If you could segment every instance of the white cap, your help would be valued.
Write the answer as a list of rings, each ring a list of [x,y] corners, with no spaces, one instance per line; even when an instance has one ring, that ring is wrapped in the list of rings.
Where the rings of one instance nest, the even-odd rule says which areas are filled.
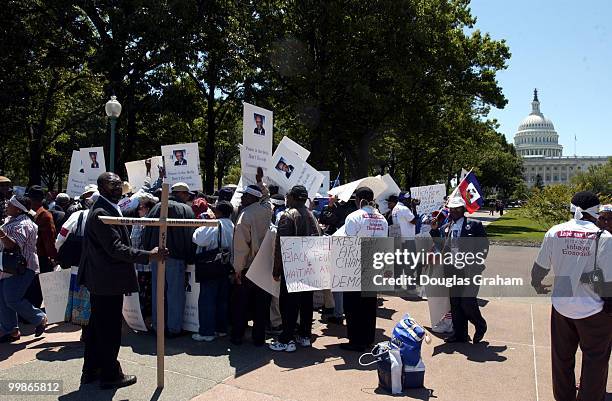
[[[466,207],[466,204],[464,199],[460,196],[453,196],[449,201],[447,205],[447,207],[451,208]]]
[[[600,206],[599,213],[608,212],[612,212],[612,204],[605,204]]]
[[[86,185],[82,194],[80,195],[82,196],[86,194],[91,193],[98,191],[98,186],[95,184],[90,184]]]
[[[174,184],[171,188],[171,192],[190,192],[190,188],[189,188],[188,184],[187,184],[183,182],[181,182]]]

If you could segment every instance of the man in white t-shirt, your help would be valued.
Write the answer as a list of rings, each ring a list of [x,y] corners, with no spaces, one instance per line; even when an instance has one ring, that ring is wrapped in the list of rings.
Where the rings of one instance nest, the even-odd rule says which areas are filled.
[[[400,227],[401,237],[405,240],[413,240],[416,235],[416,220],[415,216],[409,207],[411,200],[410,194],[406,192],[401,192],[399,195],[399,200],[393,209],[391,214],[392,216],[393,225],[397,225]]]
[[[366,296],[359,292],[344,292],[343,296],[346,319],[348,343],[344,343],[339,346],[345,350],[362,352],[375,341],[377,300],[376,296]],[[373,205],[374,193],[369,187],[360,187],[355,191],[356,201],[358,209],[347,216],[344,227],[346,236],[365,237],[388,237],[388,224],[385,218]]]
[[[543,279],[552,268],[555,277],[552,293],[551,334],[553,392],[556,400],[605,401],[610,353],[612,345],[612,312],[609,286],[612,279],[612,235],[596,227],[599,199],[594,193],[586,191],[573,195],[571,207],[575,217],[569,221],[552,227],[546,234],[532,272],[532,285],[538,293],[549,293],[549,286],[541,284]],[[582,362],[580,382],[580,388],[576,397],[574,365],[576,351],[579,344],[582,351]],[[594,283],[603,283],[601,291]],[[596,259],[599,269],[594,274]]]

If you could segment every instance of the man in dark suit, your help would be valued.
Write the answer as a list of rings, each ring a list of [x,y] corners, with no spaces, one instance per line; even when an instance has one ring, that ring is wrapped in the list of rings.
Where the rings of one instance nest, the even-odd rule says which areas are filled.
[[[255,120],[256,126],[254,130],[254,134],[265,136],[265,130],[263,126],[263,118],[261,115],[257,114],[255,114]]]
[[[187,165],[187,161],[184,157],[184,152],[182,151],[175,151],[174,153],[176,160],[174,164],[176,166],[178,166]]]
[[[457,264],[445,266],[445,277],[455,277],[459,279],[469,279],[471,283],[467,285],[455,285],[450,288],[450,302],[454,334],[444,341],[449,342],[469,342],[468,327],[468,321],[475,325],[475,331],[473,342],[475,344],[481,341],[487,329],[487,324],[480,311],[477,301],[479,286],[473,283],[474,276],[481,274],[485,267],[474,259],[474,263],[462,265]],[[442,229],[440,234],[445,240],[444,252],[458,253],[471,253],[475,255],[482,252],[485,259],[488,252],[489,244],[484,227],[481,222],[464,217],[466,211],[464,199],[455,196],[448,202],[449,212],[449,221]]]
[[[91,314],[85,340],[84,362],[81,380],[81,384],[88,384],[99,378],[101,388],[117,388],[136,384],[136,376],[124,375],[117,359],[121,341],[123,294],[138,292],[138,283],[134,263],[147,264],[152,261],[158,261],[164,259],[168,251],[155,248],[150,251],[139,250],[131,247],[130,238],[127,228],[121,225],[106,225],[98,217],[103,216],[122,217],[120,209],[117,204],[122,195],[122,180],[115,173],[105,172],[98,177],[98,188],[100,196],[92,207],[86,223],[83,246],[83,254],[78,275],[79,284],[86,286],[90,292]]]
[[[96,168],[95,169],[99,168],[99,164],[97,161],[97,153],[95,152],[90,152],[89,155],[90,155],[91,163],[91,167],[92,169]]]

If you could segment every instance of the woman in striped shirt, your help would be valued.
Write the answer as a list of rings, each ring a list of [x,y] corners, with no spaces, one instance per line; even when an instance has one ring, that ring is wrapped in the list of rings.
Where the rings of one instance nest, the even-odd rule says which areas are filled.
[[[30,284],[39,270],[39,261],[36,253],[37,227],[30,217],[30,200],[26,197],[14,196],[9,200],[6,212],[8,216],[6,223],[0,227],[0,251],[18,248],[28,264],[24,274],[16,275],[0,272],[0,342],[12,342],[18,340],[21,335],[18,324],[18,315],[36,326],[35,337],[42,335],[47,325],[47,316],[39,309],[34,307],[24,296]]]

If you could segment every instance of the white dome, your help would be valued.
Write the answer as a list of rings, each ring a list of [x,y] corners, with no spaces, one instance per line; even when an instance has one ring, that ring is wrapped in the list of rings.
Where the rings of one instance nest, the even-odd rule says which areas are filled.
[[[531,130],[554,130],[554,126],[551,120],[545,117],[541,114],[531,114],[522,120],[521,124],[519,126],[518,131]]]

